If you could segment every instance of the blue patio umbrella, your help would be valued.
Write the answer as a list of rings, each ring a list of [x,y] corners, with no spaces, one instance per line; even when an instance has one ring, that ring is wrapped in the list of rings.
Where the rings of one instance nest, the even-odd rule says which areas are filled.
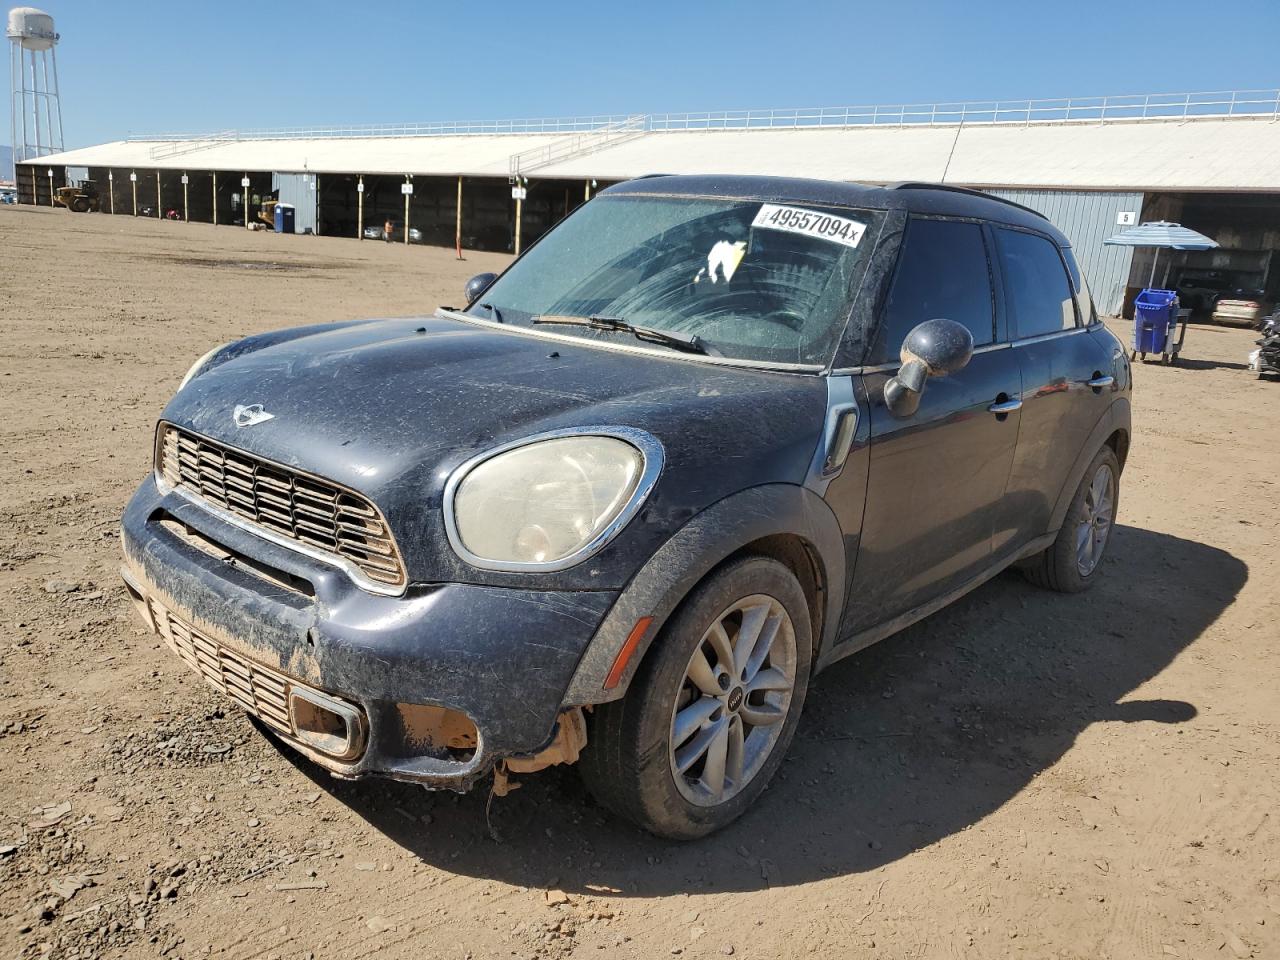
[[[1160,249],[1190,250],[1199,251],[1217,248],[1219,244],[1211,238],[1176,223],[1165,221],[1155,221],[1133,227],[1103,241],[1106,245],[1121,245],[1156,248],[1156,254],[1153,260],[1148,286],[1152,286]]]

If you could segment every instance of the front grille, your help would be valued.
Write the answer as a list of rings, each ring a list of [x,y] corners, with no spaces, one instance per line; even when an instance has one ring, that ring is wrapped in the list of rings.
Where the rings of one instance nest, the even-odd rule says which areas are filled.
[[[292,735],[287,702],[290,681],[284,676],[247,660],[228,650],[173,614],[154,599],[148,599],[148,604],[157,629],[173,651],[215,688],[232,699],[242,708],[282,734]]]
[[[373,583],[400,588],[406,581],[403,563],[385,520],[374,505],[355,492],[272,463],[166,424],[162,426],[157,451],[157,467],[167,483],[195,494],[229,512],[300,543],[349,560]]]

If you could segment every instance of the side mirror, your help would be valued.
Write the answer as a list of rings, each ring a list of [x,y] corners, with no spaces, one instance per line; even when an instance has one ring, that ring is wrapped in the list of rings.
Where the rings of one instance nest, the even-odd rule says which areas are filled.
[[[884,385],[884,399],[889,412],[896,417],[908,417],[916,412],[927,379],[931,376],[939,377],[961,370],[971,359],[974,347],[971,332],[960,323],[946,319],[934,319],[923,322],[912,329],[904,341],[900,353],[902,365],[897,374]]]
[[[487,272],[473,276],[466,284],[464,289],[465,303],[470,304],[481,296],[486,289],[497,279],[497,273]]]

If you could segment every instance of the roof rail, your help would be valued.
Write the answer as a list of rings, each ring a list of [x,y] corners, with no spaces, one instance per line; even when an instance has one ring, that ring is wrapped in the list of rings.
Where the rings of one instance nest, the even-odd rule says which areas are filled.
[[[985,198],[1008,205],[1032,214],[1042,219],[1049,220],[1047,216],[1041,212],[1011,200],[979,190],[939,183],[918,181],[904,181],[888,184],[885,188],[891,190],[904,189],[938,190]]]

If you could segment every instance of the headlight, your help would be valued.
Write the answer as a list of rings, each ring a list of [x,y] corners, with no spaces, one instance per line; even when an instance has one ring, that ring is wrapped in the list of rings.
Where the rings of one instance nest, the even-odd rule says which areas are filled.
[[[662,468],[662,448],[652,436],[637,430],[611,428],[597,432],[579,431],[536,437],[492,451],[458,467],[446,486],[444,507],[447,530],[455,550],[471,565],[497,570],[560,570],[583,561],[603,547],[637,512],[651,490]]]
[[[229,345],[229,343],[223,343],[213,348],[196,360],[194,364],[190,367],[177,388],[179,392],[196,376],[200,373],[207,364],[220,350]]]

